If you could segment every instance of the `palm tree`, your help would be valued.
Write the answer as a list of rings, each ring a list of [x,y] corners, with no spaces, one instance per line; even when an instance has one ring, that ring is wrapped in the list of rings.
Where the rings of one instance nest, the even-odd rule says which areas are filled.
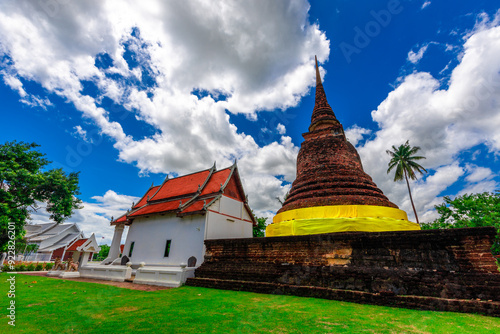
[[[419,224],[417,213],[413,201],[408,178],[415,180],[417,179],[415,172],[422,174],[428,171],[423,167],[414,161],[424,159],[426,158],[422,156],[414,156],[421,148],[417,146],[413,147],[409,145],[409,139],[405,144],[401,145],[397,148],[393,145],[392,147],[393,151],[389,150],[385,151],[392,157],[388,165],[389,166],[387,173],[396,168],[394,181],[399,181],[405,178],[408,187],[409,195],[417,223]]]
[[[280,202],[280,203],[283,207],[285,201],[286,201],[289,195],[290,191],[291,190],[288,190],[283,198],[283,201],[279,196],[275,198]]]

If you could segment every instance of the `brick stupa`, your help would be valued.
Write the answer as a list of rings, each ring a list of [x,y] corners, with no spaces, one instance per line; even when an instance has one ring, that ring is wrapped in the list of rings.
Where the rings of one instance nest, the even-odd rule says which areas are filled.
[[[407,220],[406,213],[389,200],[364,171],[360,158],[354,146],[346,139],[342,125],[337,119],[326,98],[319,71],[318,64],[316,59],[316,88],[315,103],[308,132],[302,135],[305,139],[297,156],[297,176],[286,200],[266,231],[268,236],[298,235],[350,231],[390,231],[419,229],[418,225]]]

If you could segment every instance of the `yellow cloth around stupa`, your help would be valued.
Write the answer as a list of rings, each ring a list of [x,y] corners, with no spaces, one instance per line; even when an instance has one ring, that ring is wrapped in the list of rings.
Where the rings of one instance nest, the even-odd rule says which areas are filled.
[[[278,214],[273,218],[273,223],[267,226],[266,231],[266,237],[302,235],[341,232],[377,232],[411,230],[420,230],[420,226],[414,222],[408,221],[407,214],[402,210],[389,207],[366,205],[338,205],[334,206],[328,206],[310,207],[286,211]]]

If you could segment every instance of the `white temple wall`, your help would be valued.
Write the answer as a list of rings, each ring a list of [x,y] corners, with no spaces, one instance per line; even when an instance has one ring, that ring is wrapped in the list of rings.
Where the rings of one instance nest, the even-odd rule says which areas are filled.
[[[136,218],[130,226],[124,248],[123,255],[129,256],[130,248],[133,241],[134,247],[130,259],[133,264],[138,264],[143,261],[148,265],[168,265],[177,266],[183,263],[187,264],[189,257],[194,256],[197,260],[197,267],[203,260],[205,224],[205,216],[201,215],[186,216],[182,218],[178,217],[174,214],[167,214],[163,215],[154,215],[147,218],[143,217]],[[164,257],[167,240],[171,240],[170,250],[168,257]]]
[[[210,206],[209,210],[207,213],[207,224],[206,239],[242,238],[248,238],[252,237],[253,227],[251,221],[244,221],[243,219],[251,220],[248,214],[247,214],[242,202],[233,199],[225,196],[222,196],[214,205]]]

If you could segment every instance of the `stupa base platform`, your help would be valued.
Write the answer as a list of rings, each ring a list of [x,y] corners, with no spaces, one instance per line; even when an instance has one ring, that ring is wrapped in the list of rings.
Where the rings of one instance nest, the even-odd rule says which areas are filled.
[[[187,280],[187,285],[213,288],[314,297],[364,303],[417,309],[477,313],[500,317],[500,275],[490,248],[496,232],[495,228],[469,228],[465,229],[410,231],[371,233],[341,233],[286,237],[213,240],[206,240],[206,261],[195,271],[195,277]]]
[[[474,313],[498,317],[500,316],[500,302],[487,301],[483,300],[463,300],[421,296],[401,295],[397,295],[383,292],[375,293],[360,291],[329,288],[310,286],[302,286],[263,282],[236,281],[230,280],[201,278],[197,279],[188,279],[188,285],[192,286],[230,290],[282,295],[292,295],[304,297],[310,297],[366,304],[423,310]]]

